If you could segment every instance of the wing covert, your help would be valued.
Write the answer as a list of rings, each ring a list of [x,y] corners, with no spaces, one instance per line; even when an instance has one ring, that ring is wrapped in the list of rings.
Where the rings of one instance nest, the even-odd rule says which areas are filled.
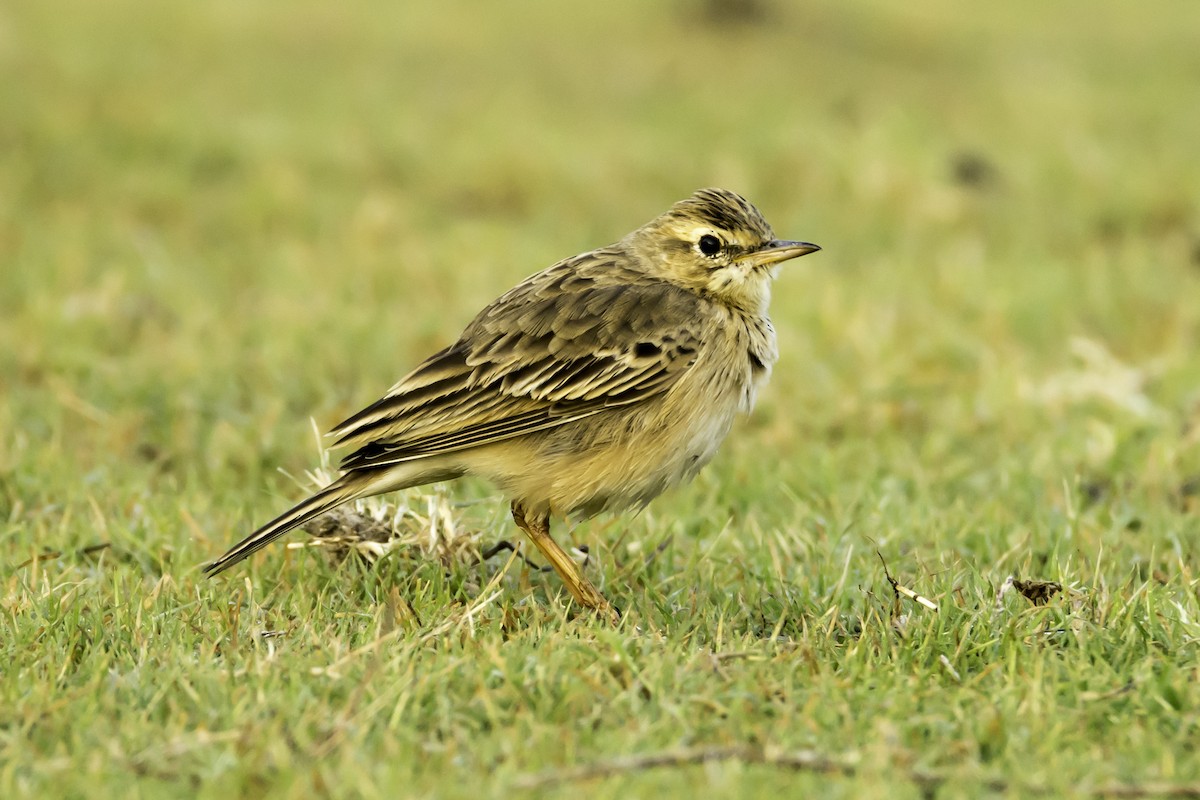
[[[694,361],[701,344],[693,323],[703,299],[687,291],[661,282],[603,273],[620,269],[599,250],[562,263],[523,282],[479,313],[455,344],[431,357],[402,379],[380,400],[342,423],[331,432],[341,444],[365,445],[342,460],[342,469],[363,469],[474,447],[572,422],[612,407],[638,402],[669,390]]]

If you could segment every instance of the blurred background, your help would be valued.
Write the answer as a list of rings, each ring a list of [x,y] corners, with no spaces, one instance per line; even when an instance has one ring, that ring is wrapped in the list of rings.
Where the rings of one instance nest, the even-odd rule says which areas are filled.
[[[851,507],[894,479],[927,489],[929,501],[989,496],[1012,475],[1031,492],[1059,493],[1066,475],[1112,483],[1114,473],[1171,497],[1200,465],[1191,431],[1200,374],[1194,354],[1200,313],[1199,17],[1188,0],[1137,8],[1116,1],[990,4],[717,0],[571,5],[551,2],[406,4],[375,2],[12,2],[0,9],[0,504],[12,509],[58,508],[40,531],[22,525],[14,540],[85,535],[59,517],[62,507],[135,509],[146,501],[173,515],[180,498],[217,542],[267,513],[293,488],[275,469],[303,470],[316,456],[307,418],[323,429],[374,398],[423,356],[450,341],[479,307],[522,277],[572,253],[610,242],[703,185],[731,187],[757,202],[781,236],[814,240],[826,250],[785,270],[773,305],[783,353],[772,387],[705,489],[664,501],[667,510],[719,491],[715,515],[754,499],[747,486],[795,493],[760,512],[772,524],[804,517],[812,503]],[[151,558],[182,543],[181,531],[157,522],[131,536]],[[1146,445],[1145,430],[1172,432],[1171,444]]]

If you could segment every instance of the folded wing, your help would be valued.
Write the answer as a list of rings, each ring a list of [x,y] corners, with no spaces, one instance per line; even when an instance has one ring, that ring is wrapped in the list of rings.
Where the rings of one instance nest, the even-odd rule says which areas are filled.
[[[484,445],[573,422],[614,407],[637,403],[668,391],[691,366],[701,345],[693,324],[702,298],[673,286],[618,272],[612,253],[601,251],[564,262],[525,281],[482,311],[454,345],[436,354],[398,382],[385,397],[337,426],[332,432],[340,444],[361,445],[341,462],[344,470],[368,469]]]

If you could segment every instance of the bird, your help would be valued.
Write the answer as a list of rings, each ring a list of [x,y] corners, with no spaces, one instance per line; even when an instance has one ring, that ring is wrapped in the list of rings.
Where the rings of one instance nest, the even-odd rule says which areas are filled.
[[[454,343],[427,358],[376,401],[331,429],[336,446],[355,447],[340,462],[340,477],[247,536],[203,569],[209,575],[220,573],[296,528],[351,500],[466,476],[484,477],[510,499],[512,520],[547,559],[577,604],[616,621],[621,615],[550,535],[551,518],[582,519],[604,512],[639,510],[667,489],[692,479],[712,458],[738,415],[750,412],[778,357],[776,334],[768,314],[772,283],[782,262],[821,250],[813,243],[778,239],[760,211],[739,193],[709,187],[696,192],[615,243],[570,257],[526,278],[480,311]]]

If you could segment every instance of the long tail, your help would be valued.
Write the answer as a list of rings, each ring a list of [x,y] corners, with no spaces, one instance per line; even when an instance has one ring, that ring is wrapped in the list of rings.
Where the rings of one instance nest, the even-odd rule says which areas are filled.
[[[314,519],[343,503],[372,493],[372,482],[364,479],[364,475],[351,473],[344,476],[252,533],[215,561],[205,566],[203,571],[210,576],[215,575],[236,564],[293,529]]]

